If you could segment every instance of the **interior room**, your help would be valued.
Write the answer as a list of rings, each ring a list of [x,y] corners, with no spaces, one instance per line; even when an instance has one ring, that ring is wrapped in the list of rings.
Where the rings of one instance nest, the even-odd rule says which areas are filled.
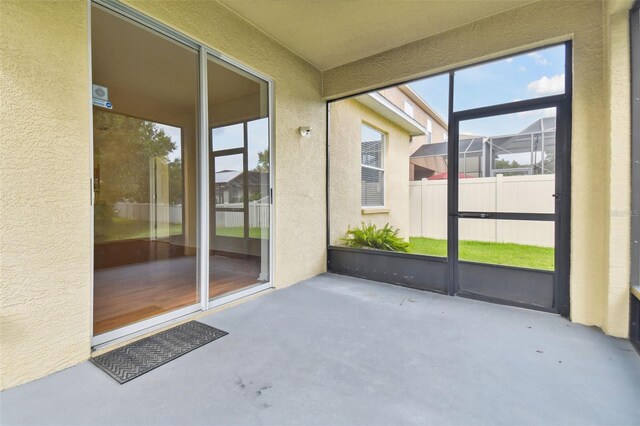
[[[93,107],[95,217],[94,222],[94,336],[162,314],[199,303],[198,256],[207,256],[199,250],[199,208],[203,200],[199,198],[200,149],[197,134],[198,129],[199,53],[151,30],[97,6],[93,6],[92,37],[93,82],[111,105]],[[210,134],[210,194],[212,220],[209,260],[209,298],[216,298],[268,280],[269,212],[269,138],[266,82],[210,56],[207,61],[208,99]],[[235,194],[233,200],[228,198],[230,188]]]

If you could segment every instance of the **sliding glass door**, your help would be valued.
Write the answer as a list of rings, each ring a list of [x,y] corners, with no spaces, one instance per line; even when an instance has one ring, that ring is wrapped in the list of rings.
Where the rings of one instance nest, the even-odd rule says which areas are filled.
[[[108,10],[95,6],[92,10],[92,45],[94,96],[93,118],[94,188],[94,335],[100,335],[154,317],[198,304],[197,259],[198,252],[197,233],[196,149],[198,142],[199,52],[123,18]]]
[[[210,239],[209,293],[211,299],[269,281],[270,175],[268,104],[268,83],[241,69],[211,56],[207,60],[209,135],[209,193]]]
[[[211,55],[209,50],[151,21],[140,22],[126,7],[92,5],[94,258],[94,307],[93,324],[94,344],[99,344],[270,286],[271,157],[270,150],[269,83],[240,66]]]

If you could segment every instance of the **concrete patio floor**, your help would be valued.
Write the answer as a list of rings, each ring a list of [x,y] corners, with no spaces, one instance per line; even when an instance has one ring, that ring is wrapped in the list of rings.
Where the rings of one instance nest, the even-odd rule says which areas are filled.
[[[88,362],[0,394],[0,424],[77,425],[107,424],[111,425],[292,424],[324,425],[469,424],[633,424],[640,425],[640,358],[627,341],[607,336],[597,329],[573,324],[559,316],[446,296],[357,279],[326,274],[204,318],[203,322],[227,331],[231,334],[196,350],[122,386]]]

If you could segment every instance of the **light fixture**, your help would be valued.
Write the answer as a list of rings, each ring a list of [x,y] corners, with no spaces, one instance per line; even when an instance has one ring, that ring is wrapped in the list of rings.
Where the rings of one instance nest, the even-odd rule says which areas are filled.
[[[307,138],[309,138],[311,134],[312,128],[310,127],[300,127],[299,130],[301,136]]]

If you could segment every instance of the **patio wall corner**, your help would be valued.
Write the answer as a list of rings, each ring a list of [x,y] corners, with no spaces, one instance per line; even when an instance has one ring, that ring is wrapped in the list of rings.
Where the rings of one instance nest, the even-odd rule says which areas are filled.
[[[638,214],[631,211],[631,135],[631,106],[630,98],[631,88],[629,16],[627,8],[611,2],[608,5],[608,15],[605,21],[607,44],[606,77],[609,138],[611,142],[608,160],[610,173],[608,181],[609,205],[607,218],[609,251],[607,268],[609,286],[603,302],[605,315],[603,328],[608,334],[619,337],[628,337],[629,301],[629,283],[631,259],[630,243],[631,227],[631,215]]]
[[[622,118],[616,117],[611,127],[610,107],[625,109],[618,103],[614,107],[608,96],[628,104],[629,92],[627,87],[612,80],[616,94],[611,94],[607,83],[610,73],[607,59],[608,15],[607,2],[571,0],[563,1],[541,0],[335,68],[323,71],[323,94],[326,99],[333,99],[391,84],[395,84],[483,61],[571,39],[573,48],[572,151],[571,253],[570,266],[571,319],[580,323],[599,326],[609,333],[623,338],[628,334],[628,321],[629,275],[616,259],[624,260],[630,244],[629,234],[625,230],[627,225],[611,218],[612,205],[629,213],[626,198],[630,192],[626,141],[614,147],[620,137],[628,139],[629,129]],[[626,0],[615,3],[616,9],[624,13]],[[623,37],[613,26],[611,37]],[[622,54],[624,47],[616,46],[617,54]],[[612,63],[617,71],[623,66]],[[617,80],[618,72],[611,74]]]

